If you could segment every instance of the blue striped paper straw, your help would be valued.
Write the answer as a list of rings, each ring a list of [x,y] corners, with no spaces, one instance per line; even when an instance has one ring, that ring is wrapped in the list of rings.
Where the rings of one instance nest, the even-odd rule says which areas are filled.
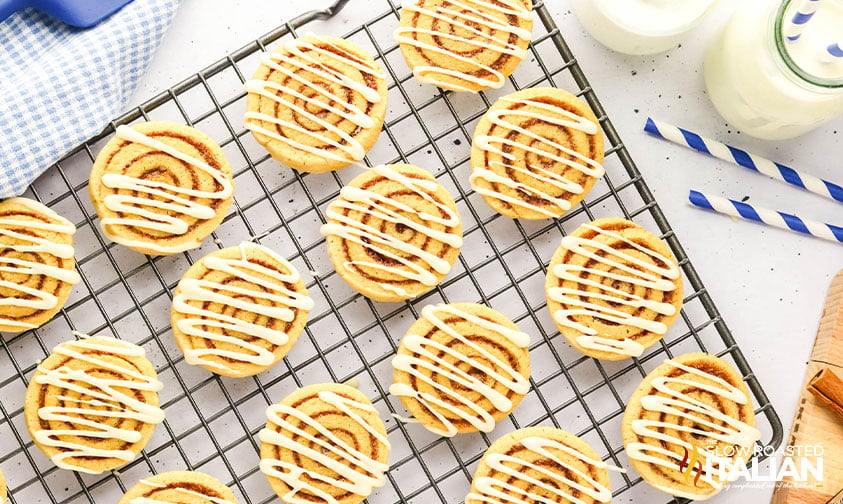
[[[788,41],[792,42],[799,39],[805,26],[814,15],[819,5],[820,0],[803,0],[793,17],[783,28],[783,34]]]
[[[802,218],[795,215],[754,206],[746,203],[716,196],[708,195],[692,189],[689,195],[689,202],[695,206],[727,215],[765,224],[776,227],[836,242],[843,243],[843,227],[836,226]]]
[[[644,130],[653,135],[675,143],[769,176],[775,179],[839,202],[843,202],[843,186],[834,183],[796,170],[783,164],[777,163],[762,157],[675,126],[648,117]]]

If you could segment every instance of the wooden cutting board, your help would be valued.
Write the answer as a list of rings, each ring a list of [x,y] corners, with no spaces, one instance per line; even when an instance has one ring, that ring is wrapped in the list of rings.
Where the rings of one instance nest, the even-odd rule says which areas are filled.
[[[833,278],[829,291],[808,367],[792,428],[786,442],[790,446],[824,445],[824,481],[800,483],[798,489],[779,484],[774,492],[771,504],[836,504],[843,503],[843,421],[820,403],[805,388],[810,380],[824,367],[829,366],[838,374],[843,375],[843,270]],[[782,482],[787,483],[790,478],[785,478]]]

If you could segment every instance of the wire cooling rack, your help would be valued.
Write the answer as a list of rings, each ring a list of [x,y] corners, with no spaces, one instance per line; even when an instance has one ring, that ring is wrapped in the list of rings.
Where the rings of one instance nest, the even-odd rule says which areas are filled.
[[[581,436],[609,463],[629,469],[619,429],[625,402],[645,374],[671,355],[702,350],[724,357],[740,370],[753,393],[765,446],[778,446],[782,439],[782,424],[543,3],[536,3],[534,35],[529,55],[503,89],[479,94],[448,93],[415,81],[390,36],[398,21],[398,0],[350,0],[355,6],[336,16],[349,0],[340,0],[333,8],[301,15],[116,119],[104,132],[84,143],[34,183],[28,194],[77,223],[77,265],[82,278],[59,316],[41,328],[0,339],[0,466],[8,478],[12,503],[113,503],[136,481],[152,473],[190,468],[214,475],[230,486],[241,503],[268,503],[276,499],[258,468],[258,432],[265,422],[264,410],[301,384],[352,380],[371,398],[385,420],[393,447],[387,485],[370,496],[369,503],[425,502],[462,503],[478,460],[492,440],[514,429],[538,424],[558,426]],[[383,134],[366,159],[367,163],[411,162],[432,171],[456,198],[465,228],[466,245],[454,270],[437,289],[407,304],[375,303],[356,294],[332,270],[319,229],[327,205],[360,169],[352,167],[331,174],[309,175],[296,172],[273,161],[242,126],[245,99],[242,83],[257,67],[260,50],[308,31],[341,32],[339,24],[384,9],[345,35],[373,53],[389,74],[389,108]],[[101,234],[87,192],[87,178],[95,155],[118,124],[157,119],[182,121],[206,132],[221,144],[235,171],[236,201],[221,227],[198,249],[177,256],[150,258],[109,242]],[[564,233],[594,218],[622,215],[662,234],[681,264],[687,295],[681,316],[663,340],[638,359],[600,363],[575,352],[558,333],[546,309],[543,289],[546,265]],[[24,424],[23,399],[28,378],[53,346],[69,338],[72,329],[93,334],[112,334],[144,346],[165,385],[161,400],[167,416],[141,457],[118,471],[98,477],[56,469],[31,441]],[[438,438],[418,425],[397,423],[391,413],[404,413],[399,400],[386,394],[392,376],[390,360],[402,335],[427,303],[477,300],[500,310],[531,335],[532,390],[513,413],[491,434],[463,434],[452,439]],[[283,362],[257,377],[239,380],[217,377],[186,363],[170,335],[169,310],[173,289],[186,269],[207,252],[253,238],[287,256],[305,276],[315,303],[306,332]],[[495,98],[523,87],[551,85],[574,91],[591,105],[607,135],[606,174],[583,202],[560,219],[534,222],[512,220],[495,214],[469,186],[469,144],[476,123]],[[612,490],[627,502],[666,502],[668,497],[644,484],[632,469],[625,474],[612,473]]]

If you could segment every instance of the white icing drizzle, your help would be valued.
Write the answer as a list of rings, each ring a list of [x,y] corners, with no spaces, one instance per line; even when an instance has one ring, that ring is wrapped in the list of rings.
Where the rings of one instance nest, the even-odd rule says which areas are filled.
[[[487,165],[474,165],[470,179],[473,189],[477,192],[520,207],[526,208],[550,217],[558,217],[558,212],[549,211],[544,205],[537,205],[503,193],[492,188],[480,187],[475,181],[482,179],[493,185],[498,184],[527,193],[565,211],[571,208],[570,202],[532,185],[523,183],[493,171],[495,167],[506,169],[531,177],[542,184],[546,184],[560,191],[581,195],[585,189],[582,185],[566,178],[563,172],[555,172],[540,166],[519,166],[524,162],[515,154],[503,151],[505,146],[513,147],[574,169],[591,177],[600,178],[604,173],[603,165],[563,144],[557,139],[537,134],[506,118],[516,118],[537,119],[557,126],[576,129],[590,135],[599,134],[598,126],[589,119],[557,106],[543,102],[505,97],[501,100],[526,107],[516,109],[504,108],[489,112],[488,117],[493,125],[516,132],[564,154],[556,154],[522,142],[495,135],[480,135],[475,138],[475,144],[481,149],[500,156],[508,162],[494,160]]]
[[[490,66],[479,62],[476,58],[462,55],[440,46],[417,40],[416,35],[420,34],[447,39],[460,43],[491,50],[522,60],[526,57],[527,51],[518,46],[518,42],[531,39],[531,31],[511,24],[500,16],[515,16],[521,20],[529,20],[533,15],[520,0],[450,0],[431,9],[419,6],[421,0],[403,0],[402,10],[434,18],[450,24],[456,30],[442,31],[409,26],[397,28],[393,36],[397,42],[407,44],[421,50],[442,54],[469,65],[472,70],[468,72],[445,68],[437,65],[418,65],[413,68],[413,75],[422,82],[461,91],[475,91],[470,87],[444,81],[435,74],[453,77],[473,83],[483,88],[502,88],[505,83],[505,77],[501,72]],[[476,25],[505,33],[503,40],[485,33]],[[476,35],[477,39],[471,39],[455,34],[457,30],[464,30]],[[489,77],[481,77],[472,74],[477,70],[483,70],[489,73]],[[519,39],[516,43],[507,42],[512,33]]]
[[[557,310],[553,315],[556,322],[584,333],[575,340],[583,347],[637,357],[643,353],[644,347],[631,339],[617,340],[598,336],[596,329],[573,321],[570,317],[582,315],[630,326],[663,335],[668,327],[663,323],[626,313],[620,310],[583,300],[579,297],[595,298],[635,308],[645,308],[666,316],[676,314],[676,308],[672,304],[649,300],[635,294],[628,293],[596,280],[580,277],[579,272],[632,284],[646,288],[669,292],[676,289],[674,282],[680,275],[679,268],[672,259],[638,244],[617,233],[586,223],[585,228],[619,241],[652,258],[667,265],[662,267],[618,250],[597,240],[568,235],[562,239],[561,245],[572,252],[605,264],[622,273],[562,263],[555,266],[551,272],[557,279],[575,282],[583,287],[554,287],[549,289],[549,298],[567,307]],[[598,255],[598,251],[606,252],[605,256]],[[632,266],[638,266],[644,270],[638,270]]]
[[[437,285],[437,276],[428,269],[389,250],[395,249],[420,259],[436,272],[445,275],[453,268],[449,262],[417,246],[385,233],[359,220],[343,215],[342,210],[365,213],[377,219],[403,225],[449,246],[457,248],[462,246],[462,234],[433,229],[428,223],[451,227],[457,226],[460,222],[459,214],[443,202],[438,201],[434,195],[439,185],[435,180],[416,179],[405,175],[385,164],[369,168],[376,174],[399,183],[433,205],[446,216],[432,215],[426,212],[418,212],[410,206],[373,191],[347,186],[341,189],[339,198],[330,204],[326,212],[328,219],[336,222],[330,222],[321,226],[321,234],[325,236],[334,235],[357,244],[400,263],[404,268],[363,261],[346,261],[344,265],[351,272],[355,266],[362,266],[388,272],[430,286]],[[377,282],[382,288],[404,296],[409,295],[405,289],[383,282]],[[407,215],[416,215],[422,222],[411,219]]]
[[[589,474],[566,463],[564,459],[550,450],[557,450],[565,453],[585,464],[600,469],[608,469],[626,472],[622,469],[611,466],[600,460],[589,457],[577,450],[557,441],[537,436],[523,438],[520,443],[528,450],[566,468],[577,476],[577,480],[573,480],[564,475],[516,456],[499,453],[489,453],[484,459],[487,465],[493,470],[526,482],[535,487],[558,497],[552,499],[491,476],[485,476],[475,479],[473,484],[477,491],[469,493],[466,499],[491,504],[518,504],[530,500],[537,503],[552,504],[567,502],[582,504],[588,504],[573,494],[572,489],[581,492],[597,502],[610,502],[612,495],[611,490],[596,480]],[[541,475],[541,479],[528,475],[527,470],[536,471]]]
[[[72,235],[76,232],[75,226],[69,221],[47,207],[35,201],[24,198],[9,198],[4,203],[24,206],[34,213],[46,216],[55,221],[50,223],[37,220],[18,219],[7,217],[0,217],[0,237],[5,236],[12,239],[30,242],[26,244],[2,244],[0,247],[23,253],[50,254],[59,259],[73,259],[75,249],[69,244],[59,244],[30,232],[21,231],[27,229],[61,234]],[[66,283],[75,284],[81,281],[79,274],[73,269],[67,269],[31,260],[0,256],[0,272],[4,272],[28,275],[44,275]],[[0,297],[0,307],[9,306],[28,308],[39,310],[47,310],[55,308],[59,299],[54,295],[31,287],[0,279],[0,287],[7,288],[33,298],[25,299],[16,296]],[[12,319],[0,318],[0,324],[28,329],[38,326]]]
[[[390,415],[398,421],[405,424],[412,424],[414,423],[419,424],[422,422],[421,421],[413,417],[407,417],[396,414],[394,414],[394,413]]]
[[[320,112],[312,112],[284,96],[291,96],[351,122],[359,128],[368,129],[375,127],[375,122],[364,110],[320,84],[303,77],[296,71],[300,69],[359,94],[369,103],[379,103],[382,99],[379,92],[325,64],[324,56],[339,61],[377,79],[385,79],[385,74],[377,65],[349,56],[349,51],[327,38],[317,36],[311,33],[305,37],[285,42],[283,52],[266,52],[261,55],[262,64],[301,84],[326,100],[315,99],[291,87],[267,80],[248,80],[245,85],[246,90],[274,101],[323,127],[325,132],[315,131],[265,113],[250,111],[245,114],[245,125],[249,130],[287,144],[297,149],[325,158],[346,162],[362,160],[366,152],[362,144],[353,136],[320,117]],[[260,125],[259,122],[267,122],[300,132],[343,153],[342,155],[318,146],[312,146],[281,135]],[[334,133],[339,139],[330,138],[326,133]],[[334,48],[337,52],[325,48]]]
[[[51,458],[54,464],[60,468],[93,474],[98,473],[72,463],[69,459],[84,457],[109,459],[114,458],[129,462],[135,458],[135,454],[130,450],[103,449],[91,447],[72,441],[63,441],[62,437],[84,437],[98,439],[112,439],[134,444],[141,440],[142,434],[138,430],[113,427],[97,419],[129,419],[148,424],[160,424],[164,419],[164,412],[157,406],[147,404],[134,396],[133,391],[158,392],[163,388],[162,383],[133,369],[113,363],[101,357],[99,353],[110,354],[129,359],[145,359],[145,349],[131,343],[111,338],[94,337],[87,339],[63,343],[54,349],[54,353],[113,372],[117,376],[108,378],[93,376],[85,371],[62,366],[55,369],[38,368],[39,373],[35,378],[36,383],[64,389],[93,399],[83,400],[65,396],[58,396],[62,401],[74,403],[78,406],[42,406],[38,411],[39,418],[46,421],[73,424],[77,428],[65,429],[42,429],[33,433],[34,438],[40,445],[68,450],[54,454]]]
[[[684,418],[701,427],[683,426],[674,423],[643,419],[632,421],[632,429],[637,435],[680,446],[692,451],[696,448],[691,444],[671,434],[659,432],[659,428],[696,434],[730,445],[736,445],[749,451],[762,435],[758,429],[682,392],[669,385],[675,385],[703,390],[742,405],[749,403],[749,399],[744,392],[721,378],[696,368],[671,360],[665,360],[668,365],[713,382],[712,384],[681,378],[663,376],[652,379],[652,388],[665,395],[648,395],[641,398],[641,406],[645,410]],[[625,449],[629,458],[678,471],[681,456],[658,446],[640,442],[628,443]],[[724,485],[704,470],[699,479],[713,487],[716,494]],[[700,500],[702,496],[670,488],[661,489],[675,496]],[[707,459],[718,454],[705,449],[697,449],[699,456]],[[717,464],[715,459],[709,463],[702,463],[703,469]]]
[[[362,496],[368,496],[375,488],[383,486],[386,481],[385,474],[389,466],[362,453],[307,414],[287,405],[277,404],[266,409],[269,422],[276,425],[293,437],[265,428],[260,431],[259,439],[263,442],[287,449],[306,457],[336,473],[338,477],[331,477],[310,472],[296,465],[275,459],[261,459],[260,470],[269,477],[278,478],[292,489],[281,498],[289,504],[310,504],[313,500],[297,497],[298,492],[305,491],[323,500],[328,504],[338,504],[337,500],[329,493],[302,479],[304,475],[333,487]],[[386,449],[391,447],[386,437],[361,417],[355,410],[377,414],[373,405],[350,399],[331,391],[319,391],[318,398],[343,412],[347,417],[365,430]],[[319,433],[318,438],[283,417],[292,417]],[[295,440],[294,436],[304,438],[308,443],[318,445],[317,450]],[[330,454],[339,457],[342,461],[333,459]]]
[[[500,411],[509,411],[512,407],[512,402],[508,397],[456,365],[436,354],[443,353],[482,372],[515,393],[523,395],[530,390],[529,379],[511,367],[509,363],[503,360],[457,331],[442,319],[440,314],[454,315],[474,324],[502,335],[514,345],[520,348],[528,347],[530,340],[529,335],[464,311],[451,305],[438,304],[425,306],[422,311],[422,317],[455,340],[469,347],[495,365],[489,366],[448,346],[420,335],[406,334],[400,344],[414,355],[397,354],[392,361],[392,367],[430,385],[453,401],[445,400],[432,394],[419,392],[407,384],[393,383],[388,390],[392,395],[412,397],[426,407],[445,428],[426,427],[434,433],[451,438],[459,432],[453,422],[438,410],[444,409],[475,427],[482,432],[491,432],[495,426],[495,419],[479,405],[451,388],[437,382],[432,375],[439,374],[474,391],[478,392]],[[425,376],[424,370],[430,371],[432,376]]]
[[[314,304],[312,298],[285,287],[287,283],[295,284],[302,278],[288,261],[267,248],[250,242],[239,244],[240,257],[236,259],[207,256],[202,261],[206,268],[224,272],[240,281],[249,282],[267,290],[237,287],[202,279],[184,278],[178,284],[179,294],[173,298],[173,310],[188,316],[177,321],[177,328],[186,335],[241,346],[243,351],[224,350],[217,348],[194,348],[184,350],[186,361],[191,364],[199,364],[227,370],[232,369],[225,364],[205,357],[210,356],[223,357],[266,367],[274,362],[275,356],[272,351],[234,336],[208,331],[203,326],[232,331],[259,338],[277,346],[288,344],[289,337],[284,331],[273,329],[267,324],[257,324],[192,305],[191,302],[205,302],[218,303],[242,310],[287,322],[295,320],[296,310],[311,310]],[[289,270],[288,274],[251,262],[247,255],[249,250],[262,251]],[[274,305],[269,306],[223,292],[219,290],[268,301]]]
[[[110,217],[101,219],[100,224],[105,234],[110,240],[131,247],[139,247],[151,249],[161,253],[170,254],[195,248],[201,245],[199,241],[179,245],[163,246],[152,242],[122,238],[109,232],[106,226],[113,225],[120,225],[154,230],[176,235],[182,235],[188,231],[190,225],[181,216],[186,216],[198,219],[212,219],[217,213],[213,207],[192,200],[198,199],[226,200],[233,195],[233,184],[226,175],[201,160],[125,125],[117,127],[116,136],[126,141],[143,145],[153,150],[161,152],[190,165],[205,173],[220,185],[220,190],[212,192],[187,188],[167,183],[142,179],[119,173],[107,173],[102,176],[102,185],[117,190],[126,190],[141,193],[141,196],[110,194],[105,197],[103,203],[109,210],[131,215],[136,217]],[[166,214],[157,213],[148,209],[168,210]],[[151,196],[163,198],[167,201],[152,199]]]
[[[186,488],[174,487],[167,490],[192,496],[202,498],[213,504],[236,504],[236,502],[220,498],[210,496],[206,494],[198,492]],[[152,498],[144,497],[137,497],[129,500],[128,504],[173,504],[173,501],[164,501]],[[168,487],[168,485],[156,483],[149,480],[143,479],[138,483],[154,489],[164,489]]]

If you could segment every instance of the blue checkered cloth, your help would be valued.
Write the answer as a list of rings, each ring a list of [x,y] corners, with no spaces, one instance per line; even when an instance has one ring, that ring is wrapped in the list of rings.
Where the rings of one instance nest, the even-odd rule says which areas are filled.
[[[32,9],[20,11],[0,23],[0,164],[0,198],[21,194],[30,183],[71,149],[86,139],[102,130],[109,120],[121,112],[152,57],[158,44],[172,20],[181,0],[135,0],[94,28],[83,30],[72,28]]]

